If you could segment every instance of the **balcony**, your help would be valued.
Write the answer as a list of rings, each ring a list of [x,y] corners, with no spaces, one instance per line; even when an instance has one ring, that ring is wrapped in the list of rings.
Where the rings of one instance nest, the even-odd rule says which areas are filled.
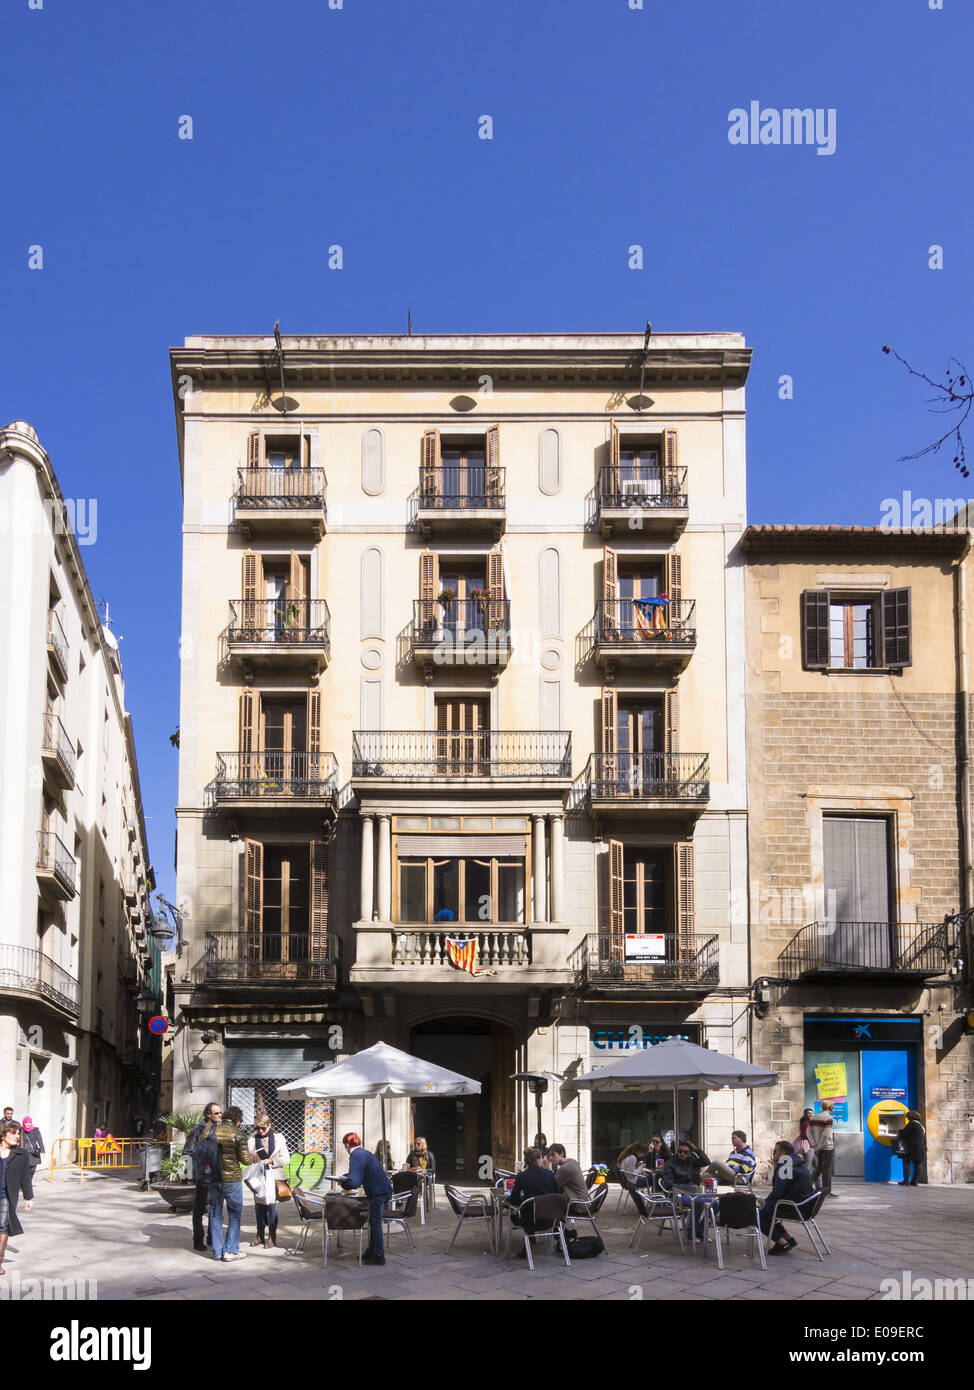
[[[778,975],[787,981],[810,980],[847,980],[882,979],[916,982],[945,973],[952,959],[952,942],[948,923],[839,922],[826,920],[812,923],[801,929],[780,954],[778,961]]]
[[[591,813],[601,815],[699,815],[709,802],[709,755],[702,753],[671,753],[659,752],[635,754],[618,752],[591,755],[580,781],[581,796]]]
[[[332,752],[270,751],[217,753],[217,773],[210,787],[212,809],[223,811],[264,808],[280,805],[313,809],[324,808],[335,815],[338,784],[338,763]]]
[[[368,785],[445,782],[457,787],[493,787],[496,781],[551,787],[559,781],[568,782],[571,776],[571,732],[558,731],[534,732],[492,730],[466,733],[414,731],[353,732],[353,757],[352,778]]]
[[[423,668],[428,681],[436,668],[470,667],[498,671],[507,667],[511,653],[510,604],[508,600],[489,600],[485,598],[455,599],[447,604],[434,600],[415,600],[413,606],[413,617],[410,633],[410,645],[414,662]]]
[[[601,467],[596,494],[596,507],[600,533],[608,540],[614,535],[643,536],[672,542],[680,536],[689,518],[686,468],[651,470],[643,466],[636,474],[631,466],[606,464]]]
[[[68,643],[59,616],[53,609],[48,612],[47,651],[50,668],[59,684],[63,686],[67,681],[69,672],[68,663]]]
[[[206,986],[262,986],[283,983],[313,986],[319,989],[336,987],[338,979],[339,943],[334,935],[314,936],[306,932],[275,933],[263,932],[257,934],[227,931],[206,933],[203,956],[194,973],[194,983]]]
[[[612,678],[616,669],[683,671],[696,648],[695,600],[636,599],[599,600],[591,626],[592,652],[596,663]]]
[[[59,717],[49,710],[44,716],[44,728],[41,754],[45,770],[55,785],[64,790],[71,790],[74,785],[76,756],[75,750]]]
[[[45,999],[67,1013],[77,1016],[80,1009],[79,981],[39,950],[7,944],[0,944],[0,988]]]
[[[416,518],[420,532],[426,538],[462,535],[466,538],[478,534],[497,540],[504,531],[506,520],[506,481],[504,468],[484,466],[460,468],[421,466]]]
[[[706,993],[719,984],[719,941],[716,935],[694,934],[685,935],[671,934],[625,936],[594,932],[585,938],[572,954],[570,962],[579,983],[601,989],[673,990]]]
[[[77,862],[57,835],[49,831],[41,831],[38,835],[38,850],[36,873],[39,883],[53,898],[63,901],[74,899],[77,889]]]
[[[327,603],[321,599],[280,599],[269,600],[234,600],[229,604],[229,621],[225,636],[228,656],[246,673],[255,671],[302,672],[316,676],[327,667],[330,657],[330,615]]]
[[[279,468],[238,468],[238,486],[234,498],[234,518],[245,537],[285,532],[292,536],[301,535],[318,541],[325,533],[327,525],[326,480],[324,470],[320,468],[279,469]]]
[[[422,994],[493,993],[563,991],[574,983],[564,952],[567,929],[538,931],[526,925],[511,924],[475,929],[458,924],[452,928],[435,925],[401,925],[394,923],[362,923],[356,929],[356,961],[350,973],[350,982],[360,989],[382,991],[394,986],[398,992]]]

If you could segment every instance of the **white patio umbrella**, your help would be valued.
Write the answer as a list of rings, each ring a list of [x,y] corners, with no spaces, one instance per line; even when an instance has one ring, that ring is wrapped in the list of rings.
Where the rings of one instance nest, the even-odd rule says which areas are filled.
[[[681,1039],[670,1038],[646,1049],[634,1050],[619,1060],[573,1078],[570,1083],[579,1088],[609,1092],[673,1088],[674,1131],[678,1133],[677,1103],[679,1090],[749,1089],[773,1085],[779,1080],[777,1073]]]
[[[380,1098],[381,1127],[384,1153],[386,1137],[384,1100],[387,1096],[398,1097],[477,1095],[481,1093],[481,1083],[380,1042],[341,1062],[318,1070],[278,1088],[278,1095],[293,1099]]]

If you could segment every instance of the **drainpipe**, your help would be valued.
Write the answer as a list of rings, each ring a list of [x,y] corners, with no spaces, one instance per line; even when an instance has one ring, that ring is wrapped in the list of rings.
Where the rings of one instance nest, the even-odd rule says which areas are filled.
[[[969,699],[967,653],[967,583],[966,562],[974,545],[974,533],[968,528],[964,549],[956,564],[957,653],[960,714],[960,789],[961,793],[963,910],[974,908],[974,866],[972,862],[970,778]],[[963,942],[965,958],[970,955]]]

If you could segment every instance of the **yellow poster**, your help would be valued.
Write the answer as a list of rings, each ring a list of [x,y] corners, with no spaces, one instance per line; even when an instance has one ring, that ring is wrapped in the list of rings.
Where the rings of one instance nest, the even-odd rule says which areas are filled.
[[[844,1098],[848,1095],[846,1068],[846,1063],[819,1064],[815,1068],[815,1075],[817,1086],[817,1098],[821,1100]]]

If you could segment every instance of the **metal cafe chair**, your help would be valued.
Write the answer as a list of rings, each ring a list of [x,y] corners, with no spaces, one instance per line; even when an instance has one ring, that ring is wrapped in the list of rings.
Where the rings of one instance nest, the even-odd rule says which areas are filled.
[[[636,1188],[633,1193],[633,1199],[639,1213],[639,1218],[630,1240],[630,1248],[638,1252],[638,1247],[646,1231],[652,1223],[657,1224],[658,1235],[662,1235],[664,1227],[669,1223],[674,1240],[679,1242],[682,1254],[687,1254],[683,1228],[683,1212],[678,1207],[673,1193],[662,1190],[656,1193],[650,1193]]]
[[[776,1222],[789,1214],[786,1207],[801,1223],[820,1261],[824,1263],[824,1255],[818,1244],[819,1240],[826,1254],[832,1254],[817,1224],[816,1218],[825,1200],[825,1193],[818,1191],[800,1201],[789,1199],[779,1199],[774,1205],[769,1231],[773,1230]]]
[[[546,1242],[553,1240],[559,1242],[566,1266],[571,1266],[568,1250],[564,1224],[567,1215],[568,1199],[563,1193],[548,1193],[534,1197],[524,1198],[515,1211],[520,1220],[516,1228],[522,1232],[529,1269],[534,1270],[532,1247],[534,1241]],[[512,1229],[515,1223],[512,1219],[508,1225],[505,1259],[509,1256]],[[529,1224],[536,1228],[528,1232],[523,1223],[526,1217]]]
[[[385,1227],[387,1240],[391,1232],[391,1227],[396,1226],[402,1229],[407,1239],[411,1251],[415,1252],[415,1244],[409,1223],[416,1213],[419,1202],[419,1182],[410,1189],[395,1195],[387,1201],[382,1218]]]
[[[336,1209],[334,1202],[329,1203],[327,1195],[298,1188],[293,1190],[292,1195],[302,1224],[297,1244],[291,1254],[298,1254],[303,1251],[310,1224],[319,1219],[322,1223],[322,1262],[325,1269],[328,1265],[328,1239],[330,1234],[335,1233],[339,1236],[343,1230],[358,1230],[358,1263],[362,1264],[364,1230],[368,1222],[368,1205],[363,1200],[356,1209],[343,1202],[340,1209]]]
[[[602,1184],[587,1203],[577,1199],[569,1201],[565,1221],[574,1224],[580,1221],[588,1222],[592,1225],[594,1233],[600,1238],[605,1246],[605,1242],[599,1230],[595,1219],[607,1199],[608,1193],[608,1185]]]
[[[451,1184],[445,1184],[444,1191],[451,1208],[458,1219],[447,1253],[452,1251],[455,1240],[464,1222],[472,1220],[483,1220],[486,1226],[489,1249],[495,1254],[494,1235],[494,1219],[491,1199],[485,1193],[468,1193]]]
[[[747,1238],[747,1254],[752,1257],[755,1240],[763,1271],[767,1269],[763,1236],[759,1223],[757,1198],[752,1192],[741,1192],[723,1194],[715,1201],[706,1206],[703,1237],[705,1255],[707,1251],[710,1235],[714,1236],[718,1268],[723,1271],[722,1233],[727,1232],[728,1244],[731,1230],[742,1230]]]
[[[634,1178],[622,1170],[618,1170],[617,1174],[621,1189],[615,1210],[617,1215],[626,1200],[627,1195],[632,1196],[635,1201],[635,1192],[646,1190],[646,1184],[641,1185]]]

